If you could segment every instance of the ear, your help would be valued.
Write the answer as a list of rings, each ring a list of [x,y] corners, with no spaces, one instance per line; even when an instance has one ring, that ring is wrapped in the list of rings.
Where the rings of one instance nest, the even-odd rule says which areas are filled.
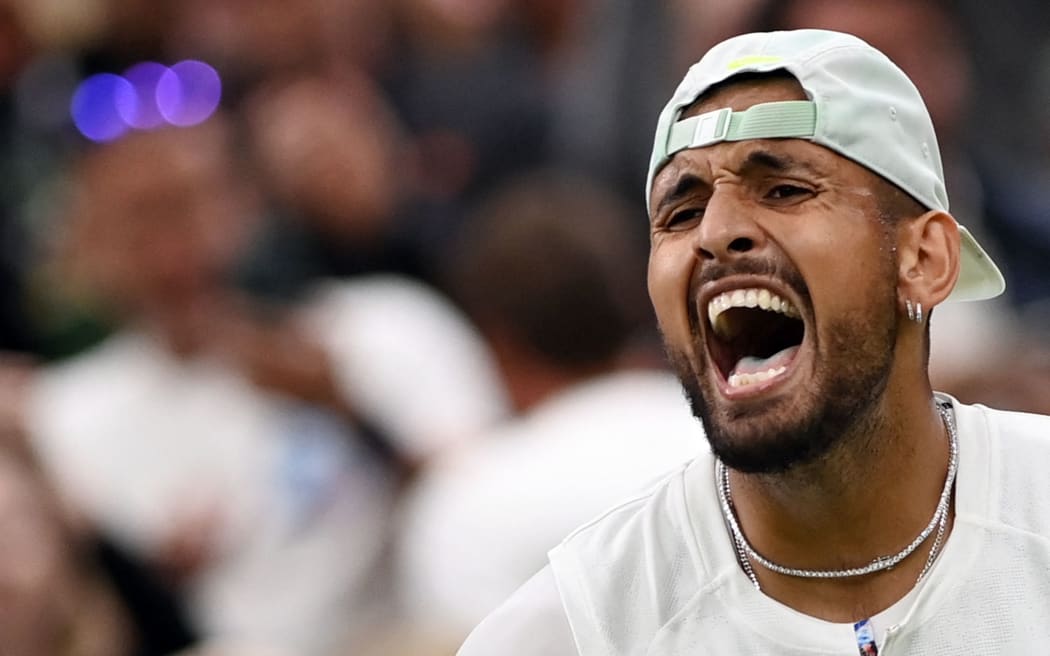
[[[919,303],[928,311],[946,299],[954,287],[959,274],[960,240],[957,222],[948,214],[938,210],[933,210],[905,222],[898,228],[898,282],[899,302],[903,309],[906,302]]]

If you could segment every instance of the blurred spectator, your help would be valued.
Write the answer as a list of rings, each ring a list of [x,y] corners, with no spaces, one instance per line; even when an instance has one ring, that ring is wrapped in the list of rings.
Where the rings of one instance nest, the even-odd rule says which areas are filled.
[[[513,182],[481,206],[468,223],[455,259],[454,288],[493,346],[519,416],[490,432],[484,440],[435,464],[412,491],[404,509],[399,544],[400,590],[406,607],[406,624],[414,630],[443,634],[452,642],[462,639],[476,623],[545,563],[546,553],[580,523],[630,495],[701,448],[702,435],[670,373],[624,366],[624,356],[645,309],[643,265],[626,224],[630,217],[617,197],[583,179],[555,171]]]
[[[333,416],[271,388],[286,384],[312,384],[311,360],[303,358],[294,374],[258,387],[237,366],[250,348],[251,326],[224,284],[224,274],[248,228],[240,181],[232,172],[220,123],[189,130],[143,133],[92,152],[77,168],[70,236],[80,280],[107,302],[125,328],[98,347],[65,364],[44,370],[33,386],[28,423],[31,440],[66,497],[126,547],[162,568],[185,588],[185,597],[199,629],[210,637],[270,642],[300,653],[317,653],[340,623],[381,544],[384,483],[365,454],[353,449],[347,429]]]
[[[403,198],[413,195],[416,184],[410,165],[410,145],[401,125],[372,82],[362,75],[335,77],[312,74],[270,81],[252,94],[244,106],[249,144],[261,177],[261,188],[268,193],[269,215],[242,267],[242,279],[251,290],[277,298],[293,298],[322,277],[343,277],[379,271],[420,274],[416,253],[409,251],[409,238],[401,233],[417,229],[412,218],[403,216]]]
[[[992,4],[981,0],[950,0],[949,6],[968,33],[967,44],[973,67],[975,92],[973,117],[979,129],[972,130],[970,139],[987,158],[1004,166],[1000,173],[1007,178],[1016,176],[1029,184],[1037,184],[1045,188],[1050,164],[1050,116],[1046,111],[1047,102],[1046,87],[1039,84],[1041,75],[1046,75],[1047,56],[1050,52],[1050,5],[1043,0],[1006,0]]]
[[[39,184],[40,163],[48,159],[48,149],[34,139],[32,132],[20,123],[20,106],[17,88],[19,81],[38,53],[38,44],[26,21],[26,10],[17,3],[0,3],[0,349],[35,353],[41,348],[40,339],[35,333],[35,326],[29,316],[28,280],[31,263],[31,234],[22,217],[35,185]],[[30,143],[37,148],[27,148]]]
[[[131,626],[112,589],[95,563],[82,550],[68,529],[59,507],[47,486],[27,462],[4,449],[0,449],[0,551],[0,639],[5,656],[132,656],[135,641]]]
[[[386,450],[410,472],[446,451],[474,441],[479,433],[508,414],[507,393],[487,347],[454,305],[424,285],[398,276],[368,276],[345,282],[334,281],[318,287],[301,309],[303,320],[333,363],[332,375],[342,404],[361,422],[380,430]],[[260,358],[269,356],[262,350]]]
[[[231,288],[228,275],[252,228],[252,195],[230,154],[226,126],[219,117],[202,126],[134,134],[90,152],[75,168],[68,241],[74,279],[107,305],[120,327],[106,342],[69,361],[42,369],[31,385],[27,421],[30,441],[65,497],[125,548],[153,563],[176,584],[201,633],[216,643],[258,645],[296,655],[321,654],[366,624],[377,607],[372,581],[384,541],[397,464],[440,447],[441,439],[461,439],[500,413],[499,390],[467,328],[448,307],[422,288],[384,279],[326,287],[301,314],[259,305]],[[373,416],[384,429],[367,426]],[[390,427],[394,444],[380,431]],[[360,398],[346,393],[364,387]]]
[[[977,402],[1003,409],[1044,414],[1050,414],[1050,349],[1045,339],[1018,340],[1008,352],[1008,356],[1002,360],[1009,366],[997,366],[980,375],[956,380],[952,382],[952,394],[965,403]]]
[[[27,352],[36,350],[36,339],[32,327],[26,318],[23,273],[17,261],[18,256],[7,252],[14,245],[25,246],[25,238],[11,233],[16,230],[16,226],[0,223],[0,229],[8,233],[0,236],[0,243],[5,246],[3,255],[0,255],[0,350]],[[8,218],[0,218],[0,221],[8,221]]]
[[[644,0],[575,0],[559,13],[563,23],[554,46],[546,48],[544,74],[553,114],[549,150],[551,159],[585,171],[617,189],[625,190],[625,199],[639,218],[633,225],[632,237],[641,244],[648,244],[644,187],[646,166],[652,147],[652,126],[666,98],[672,93],[682,71],[695,60],[694,54],[745,28],[762,0],[677,0],[655,3]],[[555,4],[549,0],[538,5]]]
[[[480,0],[476,2],[442,2],[434,0],[403,0],[393,5],[397,8],[395,38],[397,58],[392,58],[383,72],[382,83],[416,141],[418,194],[408,211],[415,219],[415,237],[432,273],[462,221],[464,208],[500,180],[546,161],[549,151],[550,110],[540,55],[511,0]]]
[[[574,3],[577,15],[562,39],[559,52],[548,55],[552,62],[546,73],[554,112],[551,138],[551,153],[555,160],[586,171],[613,187],[625,190],[625,198],[638,218],[633,224],[632,238],[640,244],[647,243],[644,196],[645,165],[652,147],[652,133],[648,128],[662,107],[662,101],[673,89],[676,79],[672,79],[674,51],[670,38],[677,18],[675,3],[654,3],[643,0],[625,0],[613,2],[583,0]],[[689,6],[703,6],[707,4],[691,2]]]
[[[26,399],[33,381],[33,362],[24,356],[6,355],[0,359],[0,471],[0,525],[18,521],[20,527],[2,531],[11,538],[0,565],[0,595],[14,601],[0,605],[10,611],[0,615],[0,641],[14,653],[44,654],[56,645],[65,656],[87,652],[131,656],[164,656],[197,640],[182,609],[161,580],[140,561],[86,523],[77,509],[60,502],[39,472],[38,464],[24,434]],[[22,567],[28,562],[40,563],[41,556],[70,576],[17,578],[23,583],[40,583],[41,589],[4,585],[10,579],[3,568]],[[50,615],[35,617],[36,601],[47,594],[57,595],[47,602],[56,609]],[[28,507],[20,502],[23,482],[31,485],[33,503]],[[54,631],[59,642],[54,645],[40,631]],[[72,627],[56,628],[47,621],[71,623]],[[86,605],[78,611],[65,605],[83,601]],[[23,632],[31,638],[20,638],[11,632]],[[32,529],[41,526],[52,527],[45,532]],[[66,563],[52,560],[56,553]],[[24,555],[32,548],[35,556]]]
[[[291,3],[280,0],[181,0],[170,3],[172,19],[165,29],[165,50],[172,57],[197,57],[209,62],[222,71],[228,92],[227,104],[236,105],[244,95],[269,78],[304,73],[333,74],[347,66],[369,70],[378,66],[387,55],[390,8],[388,3],[371,0],[303,0]]]

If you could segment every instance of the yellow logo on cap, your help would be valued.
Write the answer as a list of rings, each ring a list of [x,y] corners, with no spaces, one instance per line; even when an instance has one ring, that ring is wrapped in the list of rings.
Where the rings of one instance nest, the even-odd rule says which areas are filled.
[[[777,63],[781,61],[783,57],[775,56],[751,55],[732,60],[727,66],[728,70],[735,70],[743,67],[755,65]]]

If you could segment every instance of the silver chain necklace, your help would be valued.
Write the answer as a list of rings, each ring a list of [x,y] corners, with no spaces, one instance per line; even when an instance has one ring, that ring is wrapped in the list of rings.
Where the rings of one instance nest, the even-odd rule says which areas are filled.
[[[727,469],[720,460],[716,460],[716,475],[721,511],[732,534],[736,549],[743,569],[756,588],[761,589],[751,563],[752,559],[768,570],[784,575],[802,578],[830,579],[862,576],[892,568],[910,555],[936,530],[934,542],[918,580],[922,580],[934,562],[942,545],[947,523],[952,490],[958,467],[958,437],[949,404],[939,404],[939,410],[948,432],[950,453],[946,479],[934,514],[928,524],[911,543],[894,555],[877,557],[865,566],[836,570],[815,570],[788,567],[772,562],[755,551],[744,535],[736,519],[732,502]]]

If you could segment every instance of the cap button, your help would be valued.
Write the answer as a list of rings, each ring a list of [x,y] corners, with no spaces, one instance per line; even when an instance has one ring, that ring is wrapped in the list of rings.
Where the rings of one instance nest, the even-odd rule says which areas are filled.
[[[897,111],[895,107],[890,105],[889,109],[889,113],[891,120],[896,121],[897,117]]]

